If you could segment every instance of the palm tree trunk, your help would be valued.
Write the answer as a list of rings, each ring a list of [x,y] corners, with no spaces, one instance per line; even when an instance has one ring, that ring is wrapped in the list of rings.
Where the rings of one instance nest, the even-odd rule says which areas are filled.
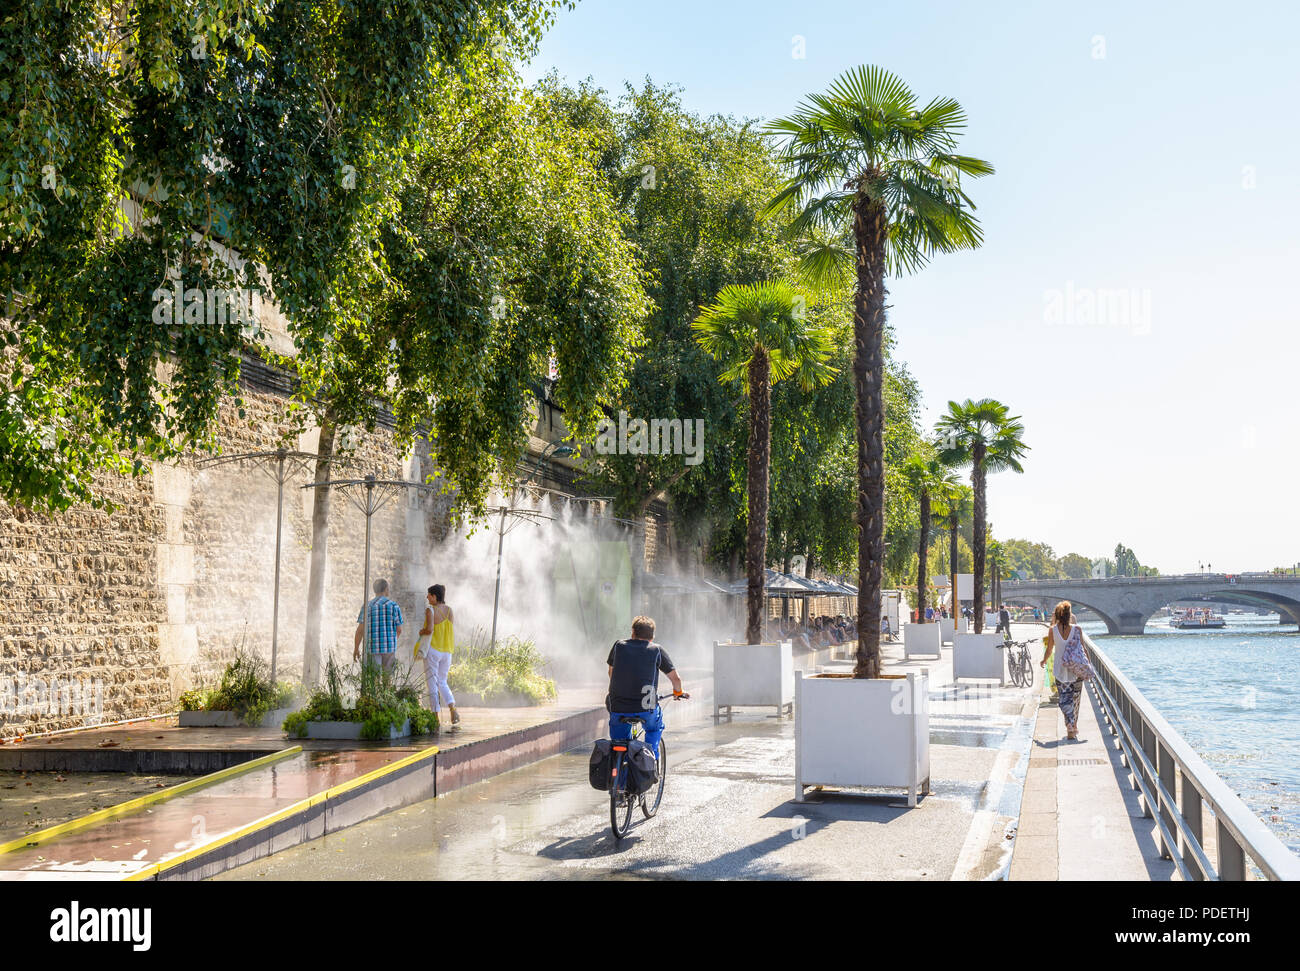
[[[949,521],[950,543],[950,558],[949,571],[950,581],[953,585],[951,592],[951,599],[952,617],[954,621],[954,631],[956,628],[956,622],[960,615],[960,604],[957,596],[956,581],[958,570],[958,545],[959,515],[958,511],[954,510],[950,513]]]
[[[327,565],[330,488],[317,486],[313,491],[312,539],[304,644],[303,681],[306,686],[320,683],[322,670],[321,633],[324,593]],[[319,483],[330,481],[336,427],[329,415],[322,417],[314,482]]]
[[[918,619],[923,621],[926,604],[926,583],[928,547],[931,515],[929,492],[922,490],[920,500],[920,533],[918,551],[917,590],[917,599]]]
[[[858,646],[854,678],[875,678],[880,676],[879,630],[884,543],[883,362],[885,242],[888,234],[885,208],[860,193],[854,203],[854,225],[857,283],[854,301],[854,374],[858,456],[858,493],[857,516],[859,535],[858,578]]]
[[[983,629],[984,613],[984,586],[986,538],[985,523],[986,510],[985,503],[986,472],[984,465],[986,450],[983,442],[977,442],[974,449],[972,479],[974,495],[973,554],[974,562],[974,607],[975,633],[981,633]]]
[[[751,644],[761,643],[764,600],[763,596],[768,505],[770,433],[770,362],[766,351],[757,349],[749,364],[750,403],[751,413],[748,448],[747,489],[748,495],[746,561],[748,595],[747,642]]]

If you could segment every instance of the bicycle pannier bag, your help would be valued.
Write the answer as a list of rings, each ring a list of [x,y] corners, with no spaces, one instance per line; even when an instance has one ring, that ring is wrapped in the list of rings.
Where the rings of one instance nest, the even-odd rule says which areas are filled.
[[[602,791],[608,791],[613,769],[613,762],[611,748],[611,741],[607,739],[599,739],[595,743],[589,762],[589,782],[594,789]]]
[[[651,789],[658,783],[657,760],[647,745],[640,739],[629,741],[625,763],[628,767],[627,776],[627,789],[629,793],[638,795]]]

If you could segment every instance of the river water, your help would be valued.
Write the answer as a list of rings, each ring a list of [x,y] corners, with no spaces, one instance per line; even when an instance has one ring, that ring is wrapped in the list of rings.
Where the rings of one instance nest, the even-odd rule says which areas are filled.
[[[1219,631],[1182,631],[1168,627],[1168,618],[1152,618],[1143,636],[1105,636],[1104,623],[1084,623],[1084,630],[1205,761],[1282,840],[1292,851],[1300,853],[1300,637],[1293,626],[1278,627],[1276,616],[1228,614],[1228,627]]]

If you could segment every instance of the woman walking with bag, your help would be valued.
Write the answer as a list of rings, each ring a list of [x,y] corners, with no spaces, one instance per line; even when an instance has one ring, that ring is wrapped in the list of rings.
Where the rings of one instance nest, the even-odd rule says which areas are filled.
[[[445,587],[439,583],[428,587],[424,624],[419,633],[420,639],[416,647],[416,655],[423,658],[427,686],[429,692],[431,709],[437,713],[440,709],[440,695],[447,700],[453,726],[460,722],[460,717],[455,706],[455,699],[447,682],[447,677],[454,648],[453,617],[451,609],[445,602]]]
[[[1063,600],[1055,607],[1050,635],[1053,643],[1045,652],[1039,667],[1045,667],[1049,656],[1053,659],[1053,677],[1056,682],[1058,693],[1058,703],[1066,723],[1068,740],[1078,740],[1078,709],[1082,699],[1082,684],[1093,676],[1091,664],[1083,650],[1083,634],[1081,628],[1073,622],[1071,603]]]

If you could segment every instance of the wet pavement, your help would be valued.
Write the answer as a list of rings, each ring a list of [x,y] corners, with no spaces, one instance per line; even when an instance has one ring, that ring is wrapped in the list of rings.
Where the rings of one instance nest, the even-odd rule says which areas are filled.
[[[313,796],[434,746],[445,752],[602,707],[605,688],[602,684],[565,689],[555,704],[521,708],[461,708],[462,723],[432,736],[387,742],[293,739],[274,729],[230,728],[180,728],[172,718],[26,741],[15,747],[45,745],[60,751],[93,751],[98,748],[187,752],[209,750],[237,753],[236,761],[299,744],[305,751],[272,764],[56,838],[35,846],[0,854],[0,880],[76,877],[83,879],[121,879],[230,835]]]
[[[82,879],[120,879],[222,837],[264,817],[397,760],[401,756],[387,751],[353,752],[312,751],[300,753],[255,770],[50,840],[46,843],[0,855],[0,880],[49,879],[72,876]]]
[[[951,684],[951,650],[940,659],[902,661],[900,646],[886,650],[890,673],[928,667],[931,675],[931,794],[910,811],[898,793],[810,792],[806,803],[794,802],[794,722],[740,709],[733,722],[678,718],[667,708],[669,773],[662,808],[653,820],[639,819],[626,839],[615,842],[609,830],[608,798],[587,785],[588,746],[402,809],[221,874],[216,879],[328,880],[333,879],[980,879],[1005,875],[1028,761],[1036,703],[1033,691],[988,683]],[[849,670],[847,661],[825,669]]]

